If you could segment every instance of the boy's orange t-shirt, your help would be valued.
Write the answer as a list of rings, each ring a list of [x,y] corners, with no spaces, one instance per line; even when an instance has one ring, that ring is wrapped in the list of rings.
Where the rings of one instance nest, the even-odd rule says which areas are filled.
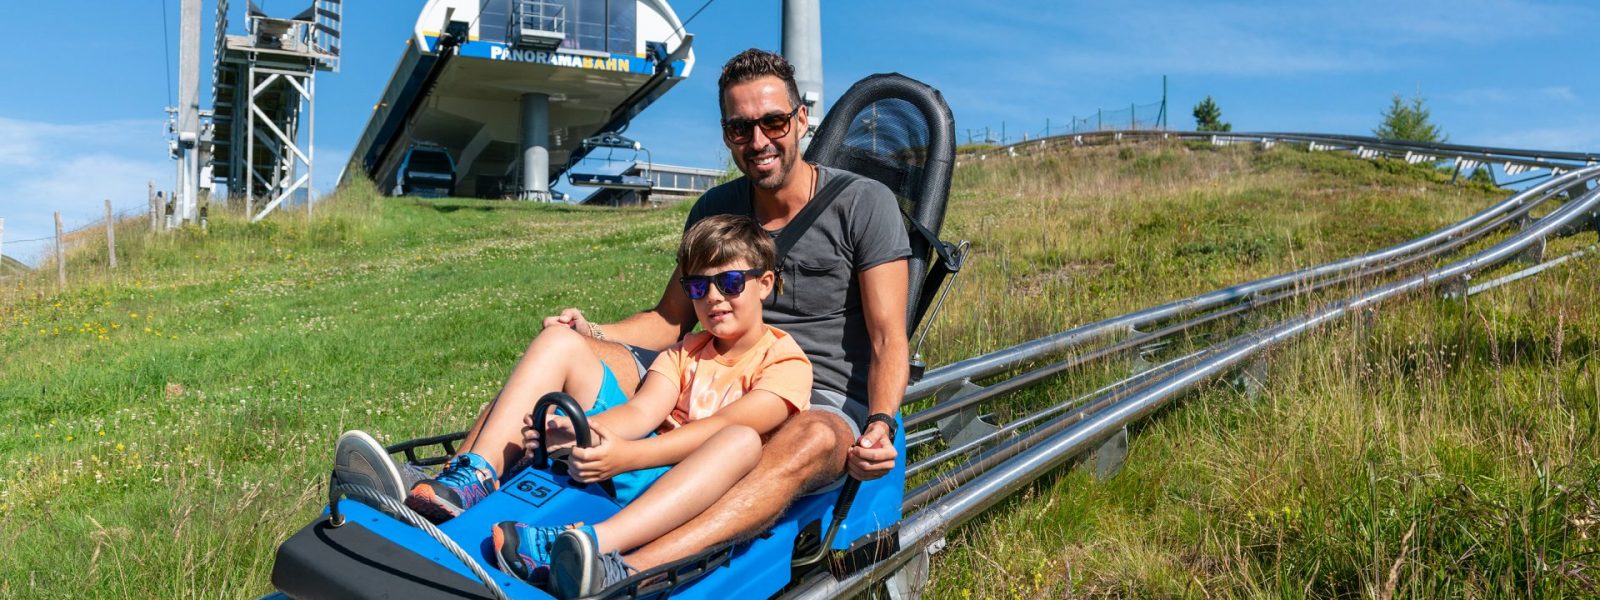
[[[812,383],[812,366],[802,350],[790,335],[774,327],[763,325],[767,331],[747,352],[731,361],[715,349],[712,336],[706,332],[693,333],[663,352],[652,364],[649,370],[661,374],[678,385],[678,401],[657,432],[664,433],[698,419],[702,419],[731,404],[753,390],[766,390],[788,403],[791,414],[809,408]]]

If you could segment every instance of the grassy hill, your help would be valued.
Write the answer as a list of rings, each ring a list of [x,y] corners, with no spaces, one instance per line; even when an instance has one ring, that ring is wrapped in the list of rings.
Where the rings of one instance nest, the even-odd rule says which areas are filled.
[[[122,270],[107,274],[103,255],[72,255],[73,287],[57,293],[43,274],[8,283],[0,299],[0,597],[250,597],[266,591],[274,546],[320,511],[332,442],[342,430],[359,426],[388,441],[460,430],[494,394],[544,316],[571,305],[604,322],[646,306],[660,293],[686,210],[598,210],[494,202],[385,200],[362,186],[321,205],[314,222],[286,213],[257,224],[218,214],[208,228],[150,237],[131,225],[117,232]],[[1340,327],[1277,354],[1266,392],[1253,400],[1224,385],[1193,395],[1136,430],[1126,470],[1104,483],[1076,470],[1049,477],[960,532],[935,563],[932,597],[1142,596],[1557,596],[1595,593],[1600,510],[1595,444],[1600,368],[1594,361],[1600,274],[1591,260],[1464,303],[1418,298],[1363,328]],[[974,241],[974,259],[929,338],[925,353],[935,366],[1155,303],[1411,239],[1502,199],[1505,191],[1450,184],[1420,167],[1287,150],[1152,145],[1093,148],[966,163],[958,169],[945,234]],[[1127,369],[1113,363],[1074,372],[997,408],[1002,414],[1071,396]]]

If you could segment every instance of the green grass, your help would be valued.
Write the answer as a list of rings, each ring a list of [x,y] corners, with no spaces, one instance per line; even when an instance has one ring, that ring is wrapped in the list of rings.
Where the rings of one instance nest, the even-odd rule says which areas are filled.
[[[389,441],[462,429],[495,392],[544,316],[571,305],[604,322],[646,306],[660,293],[686,210],[593,210],[495,202],[384,199],[362,186],[320,206],[315,221],[284,213],[256,225],[219,213],[208,228],[151,237],[132,222],[119,228],[119,271],[87,249],[70,257],[70,289],[55,291],[48,272],[15,282],[0,298],[0,597],[250,597],[266,591],[274,547],[320,510],[331,442],[345,428],[362,427]],[[1600,514],[1594,436],[1600,419],[1596,266],[1587,259],[1463,304],[1420,297],[1397,305],[1368,326],[1342,324],[1276,353],[1266,391],[1253,399],[1226,385],[1208,387],[1135,429],[1125,471],[1102,483],[1078,468],[1051,475],[960,531],[934,563],[932,596],[1565,597],[1595,594]],[[1151,145],[1083,149],[964,163],[957,171],[945,236],[974,240],[974,257],[923,349],[935,366],[1167,300],[1403,241],[1461,218],[1505,196],[1479,184],[1453,186],[1425,168],[1293,150]],[[995,407],[1011,414],[1088,390],[1126,367],[1110,363],[1081,369]]]

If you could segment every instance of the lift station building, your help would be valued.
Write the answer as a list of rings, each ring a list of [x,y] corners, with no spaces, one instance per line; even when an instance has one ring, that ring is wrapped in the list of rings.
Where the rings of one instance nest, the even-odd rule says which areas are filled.
[[[601,132],[616,132],[693,70],[692,39],[665,0],[429,0],[421,11],[409,41],[350,158],[342,178],[368,174],[387,192],[399,189],[408,169],[447,182],[450,195],[549,200],[551,184],[586,151],[580,142]]]

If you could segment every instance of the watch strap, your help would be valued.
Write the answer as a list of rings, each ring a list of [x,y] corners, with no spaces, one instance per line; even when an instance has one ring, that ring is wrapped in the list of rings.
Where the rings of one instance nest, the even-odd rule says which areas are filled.
[[[898,425],[894,417],[886,413],[874,413],[867,418],[863,431],[874,422],[882,422],[887,426],[889,435],[892,439],[898,431]]]

